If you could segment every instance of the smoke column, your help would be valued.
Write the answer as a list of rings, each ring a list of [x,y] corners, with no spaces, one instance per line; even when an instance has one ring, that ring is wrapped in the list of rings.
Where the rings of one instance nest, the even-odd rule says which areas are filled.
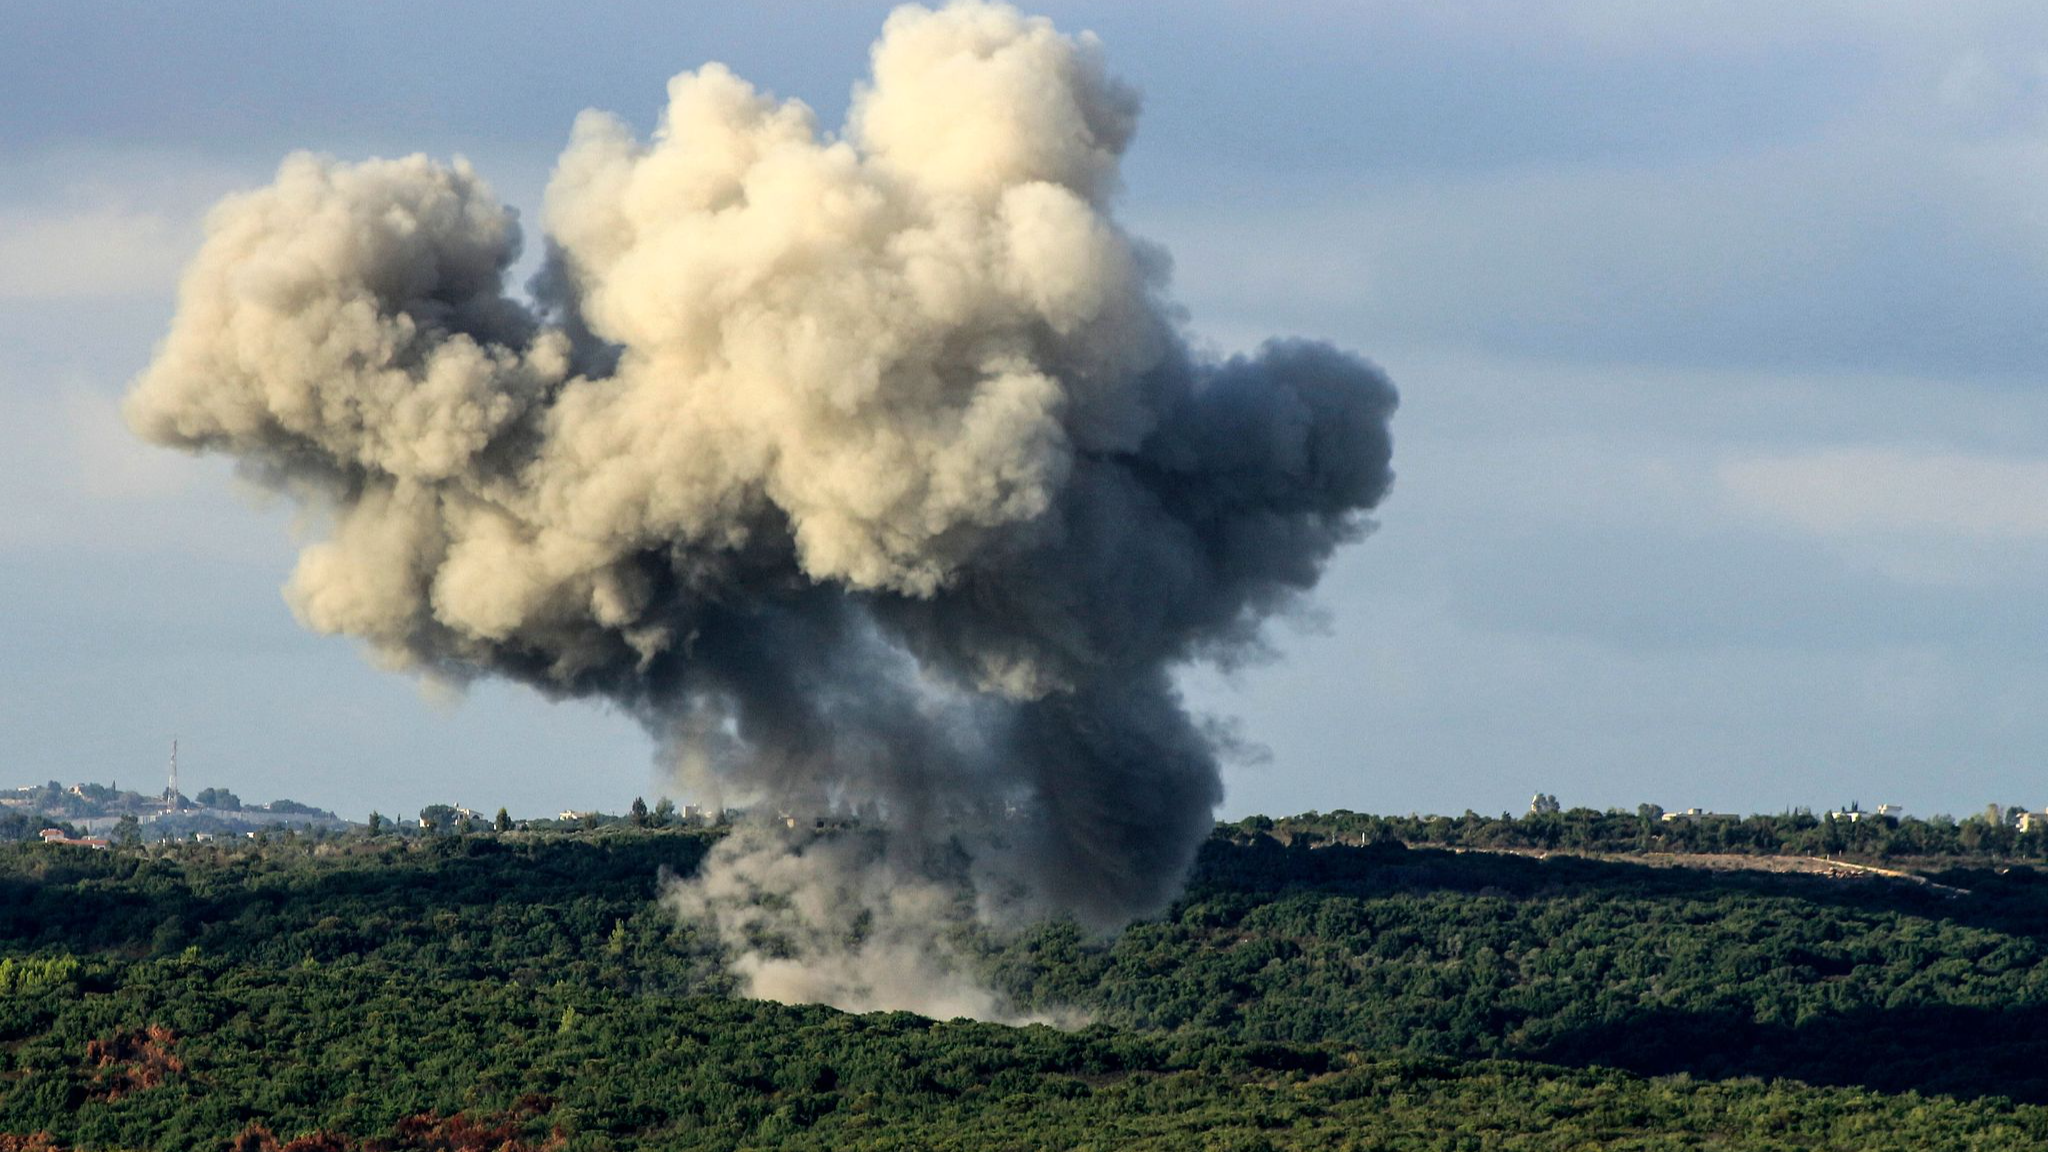
[[[861,1006],[1001,1011],[949,976],[946,924],[1062,915],[1101,930],[1158,909],[1175,894],[1221,798],[1216,749],[1184,709],[1170,675],[1176,664],[1244,655],[1264,619],[1304,593],[1388,489],[1393,387],[1368,363],[1322,343],[1288,340],[1219,362],[1191,352],[1165,294],[1166,255],[1122,231],[1110,212],[1139,102],[1105,71],[1097,43],[999,6],[972,2],[890,15],[841,133],[822,136],[809,108],[761,94],[716,63],[676,77],[651,141],[598,111],[579,117],[545,195],[545,265],[523,300],[505,286],[522,241],[515,218],[464,161],[286,159],[272,184],[216,208],[164,343],[126,401],[131,426],[152,443],[235,456],[245,474],[306,504],[325,531],[303,551],[284,593],[306,628],[363,639],[381,664],[448,683],[503,675],[555,697],[600,697],[642,721],[696,797],[800,814],[857,813],[867,833],[821,840],[753,832],[729,838],[673,900],[717,926],[754,993]]]

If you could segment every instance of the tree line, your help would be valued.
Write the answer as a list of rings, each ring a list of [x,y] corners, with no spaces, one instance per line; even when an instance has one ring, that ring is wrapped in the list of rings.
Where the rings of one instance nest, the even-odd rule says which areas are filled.
[[[1670,814],[1647,803],[1632,811],[1544,806],[1520,816],[1478,814],[1385,816],[1341,810],[1276,818],[1255,815],[1222,827],[1227,835],[1271,835],[1286,842],[1362,845],[1385,843],[1473,848],[1580,851],[1602,853],[1650,853],[1845,856],[1884,859],[2022,860],[2048,862],[2048,819],[2030,819],[2022,832],[2016,808],[1998,807],[1960,819],[1944,815],[1920,818],[1851,811],[1818,814],[1806,809],[1742,816]]]

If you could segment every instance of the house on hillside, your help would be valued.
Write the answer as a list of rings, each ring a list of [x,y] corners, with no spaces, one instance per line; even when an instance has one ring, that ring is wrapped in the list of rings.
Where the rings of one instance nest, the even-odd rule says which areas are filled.
[[[1863,810],[1859,804],[1852,804],[1846,808],[1828,811],[1825,815],[1826,820],[1859,823],[1864,819],[1876,817],[1898,820],[1905,818],[1907,812],[1903,806],[1890,804],[1879,804],[1874,812]]]
[[[108,840],[96,838],[72,838],[58,828],[45,828],[40,832],[42,843],[47,844],[73,846],[104,850],[111,846]]]
[[[1697,822],[1707,820],[1734,820],[1740,818],[1733,814],[1712,812],[1696,807],[1677,812],[1666,812],[1661,817],[1662,822],[1673,823],[1681,821]]]

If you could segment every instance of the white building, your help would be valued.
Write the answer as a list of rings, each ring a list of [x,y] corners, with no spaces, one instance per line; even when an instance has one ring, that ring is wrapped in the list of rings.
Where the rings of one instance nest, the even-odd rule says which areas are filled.
[[[42,843],[49,845],[61,845],[82,847],[103,850],[109,848],[109,840],[94,838],[73,838],[66,835],[61,829],[47,828],[40,832]]]

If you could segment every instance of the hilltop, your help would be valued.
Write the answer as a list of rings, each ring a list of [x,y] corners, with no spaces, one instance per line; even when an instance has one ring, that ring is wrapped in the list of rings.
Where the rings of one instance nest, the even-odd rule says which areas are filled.
[[[116,783],[81,782],[66,786],[54,781],[0,792],[0,839],[27,839],[46,826],[58,826],[70,831],[118,835],[123,833],[154,840],[242,834],[266,830],[343,830],[354,825],[331,812],[285,798],[258,805],[247,805],[227,789],[207,788],[190,798],[181,793],[144,794],[119,789]]]

